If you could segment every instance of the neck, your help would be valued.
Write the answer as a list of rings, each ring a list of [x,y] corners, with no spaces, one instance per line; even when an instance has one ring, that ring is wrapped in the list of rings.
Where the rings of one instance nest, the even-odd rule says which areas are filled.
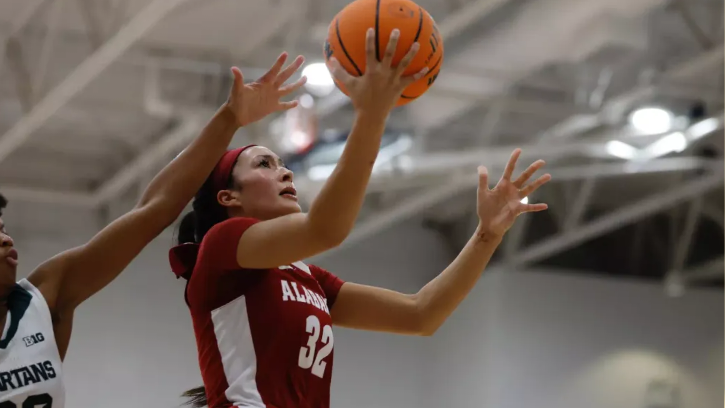
[[[12,284],[4,283],[0,284],[0,310],[5,310],[7,309],[7,305],[8,299],[14,287],[15,283],[14,281]]]

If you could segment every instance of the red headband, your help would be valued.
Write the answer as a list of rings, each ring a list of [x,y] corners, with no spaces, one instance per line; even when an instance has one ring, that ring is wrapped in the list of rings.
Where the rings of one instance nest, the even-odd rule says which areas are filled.
[[[170,249],[169,254],[169,260],[172,271],[176,274],[177,278],[183,277],[188,280],[194,268],[200,246],[198,243],[184,243]],[[221,158],[212,172],[211,177],[214,190],[214,194],[227,188],[228,183],[235,164],[240,154],[247,149],[256,145],[251,144],[243,147],[227,151]]]
[[[257,145],[252,144],[239,148],[227,151],[221,158],[214,169],[211,176],[215,193],[222,190],[226,189],[236,161],[241,153],[247,149]]]

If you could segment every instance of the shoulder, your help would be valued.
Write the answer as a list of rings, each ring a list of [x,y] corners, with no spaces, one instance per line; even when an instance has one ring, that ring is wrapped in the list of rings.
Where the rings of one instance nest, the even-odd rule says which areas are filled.
[[[77,256],[82,247],[78,247],[61,253],[46,261],[33,270],[27,278],[27,280],[43,297],[48,307],[54,315],[61,313],[62,305],[58,305],[59,293],[62,288],[62,280],[67,271],[73,267],[74,260]]]
[[[204,237],[201,243],[202,248],[222,243],[234,238],[240,238],[243,233],[251,226],[259,222],[257,219],[244,217],[234,217],[223,221],[213,226]]]

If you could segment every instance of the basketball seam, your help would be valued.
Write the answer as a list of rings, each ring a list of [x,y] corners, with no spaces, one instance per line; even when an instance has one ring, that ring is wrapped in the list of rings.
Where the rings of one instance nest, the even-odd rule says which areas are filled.
[[[375,27],[375,46],[376,58],[379,63],[381,60],[380,56],[379,33],[379,19],[381,0],[377,0],[376,2]]]
[[[359,76],[363,75],[361,71],[349,54],[346,49],[344,45],[340,34],[339,27],[339,19],[337,19],[336,22],[336,34],[342,50],[344,54],[347,58],[350,63],[351,63],[358,74]]]
[[[438,59],[434,65],[425,76],[426,77],[432,74],[436,68],[437,68],[440,63],[442,59],[442,54]]]
[[[419,13],[420,17],[419,20],[419,24],[418,28],[414,41],[413,40],[414,43],[418,41],[420,35],[422,30],[423,20],[423,12],[421,8],[419,6]]]

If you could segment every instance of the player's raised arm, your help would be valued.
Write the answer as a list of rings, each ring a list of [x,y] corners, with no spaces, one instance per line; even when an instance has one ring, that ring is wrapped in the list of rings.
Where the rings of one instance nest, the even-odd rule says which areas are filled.
[[[287,54],[282,54],[268,73],[255,82],[245,85],[240,69],[233,68],[234,81],[229,99],[217,112],[198,137],[174,160],[165,167],[151,182],[134,209],[119,218],[106,227],[86,244],[60,254],[38,267],[29,278],[45,295],[50,306],[58,310],[71,310],[112,281],[139,253],[144,247],[174,221],[205,180],[225,151],[234,134],[238,128],[261,119],[271,113],[296,107],[297,102],[280,102],[281,98],[291,93],[304,83],[304,78],[291,85],[283,85],[304,61],[300,56],[290,65],[282,70]]]
[[[350,234],[364,200],[365,192],[379,149],[387,118],[403,90],[426,73],[427,69],[410,76],[403,76],[404,72],[418,51],[419,45],[415,43],[397,66],[391,66],[400,32],[394,29],[383,60],[378,61],[375,55],[375,35],[372,29],[367,32],[367,64],[365,75],[354,77],[345,71],[336,60],[332,61],[332,74],[347,90],[356,112],[356,116],[344,150],[336,167],[313,202],[307,214],[293,214],[260,222],[250,227],[239,241],[237,258],[240,266],[247,268],[267,268],[285,264],[310,257],[340,244]]]
[[[546,204],[521,204],[522,199],[550,180],[550,175],[545,174],[529,185],[525,183],[545,164],[541,160],[534,163],[515,180],[511,181],[515,164],[521,152],[517,149],[513,154],[501,179],[494,189],[489,189],[487,170],[483,167],[479,168],[478,206],[479,225],[475,233],[457,257],[444,271],[415,294],[410,295],[379,288],[350,283],[345,283],[338,294],[332,312],[333,323],[341,326],[365,330],[390,332],[413,335],[431,335],[439,328],[471,290],[490,260],[505,234],[519,215],[526,212],[542,211],[547,208]]]

